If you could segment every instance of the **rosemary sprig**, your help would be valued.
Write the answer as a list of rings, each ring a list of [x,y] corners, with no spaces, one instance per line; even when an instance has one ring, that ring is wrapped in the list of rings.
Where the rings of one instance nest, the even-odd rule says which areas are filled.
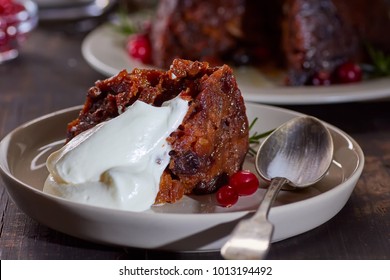
[[[249,138],[249,147],[248,154],[252,156],[255,156],[257,151],[256,150],[253,146],[257,145],[259,144],[261,139],[266,137],[274,131],[274,129],[270,130],[260,134],[257,133],[259,132],[254,132]],[[256,117],[251,123],[249,126],[249,131],[251,131],[252,130],[255,123],[257,122],[258,118]]]
[[[118,20],[118,22],[112,24],[115,30],[120,33],[126,36],[128,36],[132,34],[137,33],[138,29],[137,25],[134,22],[134,21],[129,18],[128,13],[126,9],[122,8],[123,9],[119,9],[117,16]]]
[[[119,6],[116,16],[116,20],[112,22],[113,28],[119,33],[125,36],[129,36],[133,34],[146,32],[150,22],[153,18],[154,12],[153,10],[140,10],[134,13],[134,12],[130,13],[125,3]]]
[[[370,76],[377,77],[386,76],[390,75],[390,55],[386,54],[383,52],[374,48],[374,47],[367,43],[366,48],[367,46],[367,51],[370,57],[372,64],[369,70],[370,74]]]

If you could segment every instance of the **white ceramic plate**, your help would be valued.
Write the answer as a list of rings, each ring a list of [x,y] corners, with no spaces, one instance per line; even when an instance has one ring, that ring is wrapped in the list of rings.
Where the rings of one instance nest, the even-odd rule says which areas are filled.
[[[117,1],[109,0],[102,1],[100,0],[35,0],[39,8],[39,19],[43,21],[49,21],[70,20],[83,19],[101,16],[109,10],[114,7]]]
[[[50,114],[24,124],[8,134],[0,143],[0,169],[9,195],[22,211],[39,222],[64,233],[95,242],[142,248],[156,248],[168,250],[183,251],[219,250],[238,220],[251,215],[261,200],[265,190],[260,188],[253,196],[241,197],[236,205],[230,208],[218,207],[215,202],[215,195],[195,196],[187,196],[178,203],[152,207],[149,211],[139,213],[96,207],[72,202],[42,192],[44,181],[48,174],[45,165],[45,160],[50,153],[62,145],[66,124],[77,116],[81,107],[74,107]],[[270,219],[275,225],[273,241],[278,241],[310,230],[326,222],[339,212],[349,198],[363,169],[364,157],[361,149],[355,141],[335,127],[329,126],[334,142],[334,161],[327,175],[318,183],[310,188],[294,192],[281,192],[270,212]],[[300,114],[275,107],[248,103],[247,108],[248,119],[259,118],[253,130],[260,133],[271,129]],[[244,166],[254,171],[253,158],[248,157]]]
[[[290,87],[277,85],[274,79],[264,76],[257,70],[249,68],[236,68],[234,71],[240,88],[246,101],[250,101],[271,104],[313,104],[336,103],[371,100],[390,97],[390,78],[383,78],[370,80],[354,84],[317,87]],[[125,43],[126,37],[114,30],[111,25],[106,24],[92,31],[84,40],[82,46],[82,53],[87,62],[97,71],[107,76],[111,76],[116,75],[121,69],[146,68],[152,68],[152,66],[143,64],[130,58],[125,51]]]

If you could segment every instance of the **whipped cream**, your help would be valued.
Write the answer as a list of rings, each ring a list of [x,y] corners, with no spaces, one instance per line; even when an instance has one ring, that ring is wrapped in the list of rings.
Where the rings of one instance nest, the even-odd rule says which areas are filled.
[[[188,110],[188,103],[179,96],[158,107],[152,106],[141,101],[137,101],[126,109],[122,114],[115,118],[99,124],[75,137],[59,150],[53,153],[48,157],[46,165],[50,173],[45,183],[44,191],[70,200],[99,206],[136,211],[145,211],[153,205],[159,189],[160,178],[170,159],[169,153],[171,148],[166,139],[182,122]]]

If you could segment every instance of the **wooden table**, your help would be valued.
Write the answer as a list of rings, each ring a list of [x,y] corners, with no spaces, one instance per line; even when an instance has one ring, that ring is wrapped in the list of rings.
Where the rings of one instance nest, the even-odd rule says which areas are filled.
[[[348,133],[360,144],[365,154],[366,162],[363,173],[352,195],[344,208],[330,221],[304,234],[273,244],[268,259],[390,259],[390,103],[385,101],[359,103],[289,106],[285,107],[315,116],[336,126]],[[66,34],[53,28],[49,29],[40,27],[32,32],[18,59],[0,66],[0,138],[22,123],[47,113],[83,103],[87,89],[97,80],[104,77],[91,68],[82,57],[80,47],[85,34]],[[4,183],[0,181],[1,236],[0,243],[0,259],[221,259],[219,252],[203,253],[171,253],[139,249],[113,247],[98,245],[62,234],[36,222],[20,211],[9,198],[5,190]]]

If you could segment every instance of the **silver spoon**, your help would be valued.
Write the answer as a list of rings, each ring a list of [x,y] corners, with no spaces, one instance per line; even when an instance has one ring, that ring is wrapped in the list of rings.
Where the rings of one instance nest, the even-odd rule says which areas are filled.
[[[260,176],[271,183],[256,213],[249,219],[240,221],[232,233],[230,238],[224,245],[221,250],[222,256],[226,259],[263,259],[266,255],[269,249],[274,227],[268,220],[268,213],[271,206],[281,188],[286,185],[293,189],[307,187],[319,181],[327,172],[331,164],[333,156],[333,142],[329,131],[319,120],[313,117],[306,116],[295,118],[287,122],[278,128],[263,141],[258,150],[255,163],[256,169]]]

